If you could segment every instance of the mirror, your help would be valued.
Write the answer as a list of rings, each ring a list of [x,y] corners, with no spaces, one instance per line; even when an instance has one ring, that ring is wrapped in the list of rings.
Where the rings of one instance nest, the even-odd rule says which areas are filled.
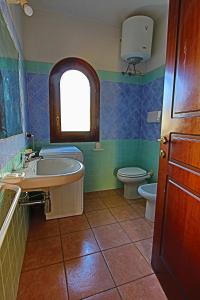
[[[19,57],[18,52],[8,30],[7,26],[4,20],[3,16],[0,11],[0,139],[4,138],[21,133],[22,133],[21,111],[20,102],[20,95],[19,72]]]

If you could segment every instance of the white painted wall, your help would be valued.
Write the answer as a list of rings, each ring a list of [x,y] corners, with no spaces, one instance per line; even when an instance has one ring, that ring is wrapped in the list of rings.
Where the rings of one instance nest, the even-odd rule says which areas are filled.
[[[148,72],[153,70],[163,65],[165,65],[166,55],[167,38],[168,18],[168,12],[166,12],[166,15],[162,16],[162,17],[155,21],[154,27],[154,31],[152,47],[152,56],[150,60],[146,62],[146,66],[145,71]]]
[[[93,67],[99,70],[121,71],[122,62],[120,56],[120,44],[121,30],[120,26],[116,27],[110,25],[83,19],[71,17],[67,17],[54,13],[43,11],[35,11],[33,16],[29,18],[24,17],[23,28],[24,26],[24,53],[27,60],[47,62],[52,62],[54,63],[65,57],[74,56],[80,57],[91,63]],[[165,63],[166,38],[167,24],[167,17],[165,16],[156,21],[154,35],[152,54],[152,58],[143,66],[138,68],[143,71],[146,69],[147,72],[156,68]]]
[[[11,4],[13,5],[9,5],[9,7],[11,14],[13,22],[15,26],[17,35],[22,48],[23,50],[23,12],[20,6],[21,5]]]
[[[114,71],[119,70],[120,60],[120,29],[115,27],[89,21],[67,17],[49,13],[36,11],[32,17],[24,19],[24,51],[26,59],[47,62],[55,62],[65,57],[72,56],[80,57],[88,61],[97,69]]]

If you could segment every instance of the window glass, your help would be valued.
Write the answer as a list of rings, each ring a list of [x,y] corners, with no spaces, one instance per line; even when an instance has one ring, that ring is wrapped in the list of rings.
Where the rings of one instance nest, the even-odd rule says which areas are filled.
[[[69,70],[64,73],[61,78],[60,83],[60,91],[61,113],[61,131],[69,132],[82,131],[90,131],[90,84],[88,79],[82,72],[75,70]]]
[[[50,139],[51,143],[80,142],[93,142],[99,140],[99,130],[100,108],[100,83],[98,75],[92,66],[87,62],[82,59],[74,57],[69,57],[63,59],[54,65],[50,73],[49,80],[49,95],[50,117]]]

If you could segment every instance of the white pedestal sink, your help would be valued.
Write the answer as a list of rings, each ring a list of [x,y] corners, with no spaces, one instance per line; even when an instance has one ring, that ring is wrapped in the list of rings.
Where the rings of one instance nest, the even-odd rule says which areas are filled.
[[[56,187],[68,184],[77,181],[83,177],[84,173],[84,167],[82,163],[76,160],[68,158],[59,158],[55,159],[42,159],[31,161],[28,165],[24,170],[25,174],[24,178],[18,184],[24,191],[45,190],[51,187]]]
[[[12,184],[16,184],[21,187],[24,191],[45,190],[51,187],[61,186],[67,184],[72,183],[82,178],[84,174],[84,167],[82,163],[76,160],[68,158],[58,158],[56,159],[37,159],[32,161],[28,163],[26,168],[21,169],[16,173],[6,175],[2,180],[3,182]]]
[[[19,170],[16,176],[17,177],[8,175],[9,176],[3,178],[4,182],[14,183],[21,187],[22,191],[41,191],[50,192],[51,204],[52,208],[51,212],[46,214],[47,219],[59,218],[73,215],[82,214],[83,210],[83,183],[84,171],[85,169],[83,164],[77,160],[69,158],[49,158],[47,159],[37,159],[29,162],[26,168]],[[75,189],[73,183],[79,183]],[[20,172],[23,176],[18,176]]]

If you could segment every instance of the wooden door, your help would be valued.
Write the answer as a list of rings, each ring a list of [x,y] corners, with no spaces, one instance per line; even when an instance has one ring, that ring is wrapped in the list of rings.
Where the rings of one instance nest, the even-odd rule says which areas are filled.
[[[170,0],[166,70],[165,76],[164,95],[162,130],[161,135],[167,139],[162,139],[161,148],[162,152],[165,156],[160,158],[157,202],[153,248],[152,265],[161,282],[163,287],[167,294],[169,299],[176,300],[180,299],[195,300],[200,300],[200,0]]]

